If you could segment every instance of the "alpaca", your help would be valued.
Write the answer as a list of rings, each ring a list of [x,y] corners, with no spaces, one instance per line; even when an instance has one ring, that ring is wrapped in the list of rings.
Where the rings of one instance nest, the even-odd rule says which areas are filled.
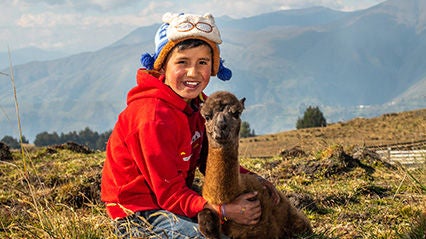
[[[203,197],[211,204],[222,205],[230,202],[242,193],[253,191],[258,191],[257,196],[261,203],[262,211],[262,215],[258,224],[254,225],[241,225],[229,220],[225,222],[221,225],[217,214],[208,209],[202,210],[198,216],[198,221],[201,232],[208,238],[220,238],[220,231],[232,238],[289,238],[296,234],[305,233],[312,233],[312,229],[307,217],[294,207],[285,196],[281,194],[281,199],[279,205],[274,205],[268,189],[265,189],[256,175],[239,173],[238,147],[239,147],[239,133],[241,122],[240,116],[244,108],[244,104],[245,98],[239,100],[231,93],[224,91],[220,91],[212,94],[203,105],[201,109],[202,116],[206,119],[206,129],[208,140],[208,155],[205,175],[202,193]]]

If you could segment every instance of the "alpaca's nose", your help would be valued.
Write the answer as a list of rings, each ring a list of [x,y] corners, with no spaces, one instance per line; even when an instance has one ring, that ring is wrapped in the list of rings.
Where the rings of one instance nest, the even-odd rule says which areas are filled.
[[[227,125],[226,118],[223,113],[219,113],[218,115],[217,122],[217,126],[221,129],[225,129]]]
[[[228,138],[230,132],[229,131],[229,125],[227,124],[226,115],[223,113],[219,113],[215,121],[213,133],[213,138],[217,140],[220,139],[224,139]]]

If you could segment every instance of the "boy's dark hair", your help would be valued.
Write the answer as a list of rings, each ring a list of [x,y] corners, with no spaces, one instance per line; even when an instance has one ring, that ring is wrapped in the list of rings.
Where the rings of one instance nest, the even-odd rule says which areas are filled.
[[[208,46],[210,48],[211,52],[213,52],[209,44],[206,42],[202,40],[198,39],[188,39],[178,43],[175,47],[176,47],[180,50],[190,49],[193,48],[204,45]]]
[[[169,57],[171,52],[173,52],[176,47],[180,52],[180,50],[184,50],[193,48],[204,45],[209,47],[212,56],[213,58],[213,50],[210,45],[206,42],[202,40],[198,39],[187,39],[175,45],[168,53],[166,57],[167,60]],[[213,68],[213,65],[212,66]]]

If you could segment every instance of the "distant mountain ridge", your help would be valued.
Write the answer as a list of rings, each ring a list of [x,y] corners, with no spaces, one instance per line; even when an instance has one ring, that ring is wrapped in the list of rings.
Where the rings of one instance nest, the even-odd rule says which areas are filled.
[[[14,49],[10,49],[12,61],[12,64],[17,65],[26,63],[34,61],[42,61],[51,60],[67,56],[67,54],[59,51],[50,51],[44,50],[34,47],[26,47],[28,48],[23,48],[15,50]],[[7,51],[3,52],[0,52],[0,69],[9,67],[9,55]]]
[[[217,18],[224,42],[221,46],[221,53],[226,65],[233,70],[233,78],[228,82],[222,82],[214,78],[205,92],[210,93],[217,90],[230,90],[238,96],[247,98],[245,111],[242,116],[258,134],[273,133],[294,128],[297,120],[309,105],[319,106],[329,123],[360,117],[373,117],[384,113],[426,108],[426,24],[426,2],[421,0],[389,0],[368,9],[354,12],[340,12],[321,7],[305,9],[279,11],[247,18],[233,19],[227,17]],[[126,95],[129,89],[135,85],[135,72],[140,67],[139,58],[142,53],[154,51],[153,37],[158,24],[151,26],[138,28],[120,40],[98,51],[83,53],[55,60],[34,62],[15,66],[14,70],[24,134],[28,138],[32,139],[38,133],[45,131],[67,132],[82,129],[87,126],[101,133],[112,128],[119,112],[124,108]],[[0,135],[17,136],[13,99],[9,85],[0,89],[2,112],[0,116]]]

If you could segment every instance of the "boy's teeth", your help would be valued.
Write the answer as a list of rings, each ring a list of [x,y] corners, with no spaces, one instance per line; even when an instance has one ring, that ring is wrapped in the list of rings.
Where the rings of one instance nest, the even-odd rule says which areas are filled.
[[[195,86],[199,84],[196,82],[186,82],[186,84]]]

